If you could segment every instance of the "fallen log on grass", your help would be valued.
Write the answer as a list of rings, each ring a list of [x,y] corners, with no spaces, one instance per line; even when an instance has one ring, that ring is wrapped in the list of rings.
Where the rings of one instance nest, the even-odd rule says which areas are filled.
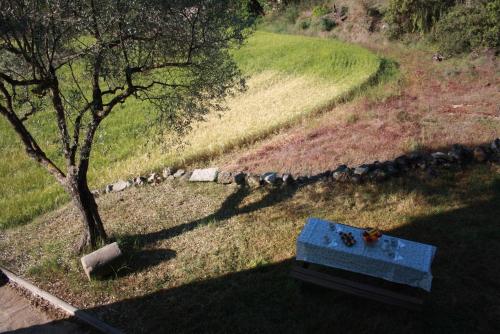
[[[96,278],[102,278],[106,276],[115,272],[118,265],[122,256],[122,253],[117,243],[114,242],[99,249],[89,254],[82,257],[81,262],[84,270],[86,274],[89,279]]]

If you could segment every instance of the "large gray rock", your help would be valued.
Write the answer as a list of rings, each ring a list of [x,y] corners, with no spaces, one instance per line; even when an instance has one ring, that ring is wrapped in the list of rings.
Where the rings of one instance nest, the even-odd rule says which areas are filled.
[[[474,147],[473,153],[474,159],[478,162],[483,162],[487,160],[488,159],[488,155],[486,151],[483,147],[479,146],[475,148]]]
[[[368,174],[370,170],[370,166],[368,165],[360,165],[354,169],[354,174],[362,177]]]
[[[86,274],[89,279],[94,278],[101,278],[105,276],[115,272],[118,267],[119,262],[122,256],[122,253],[117,243],[115,242],[105,246],[89,254],[82,257],[81,262],[84,270]]]
[[[180,181],[184,181],[185,182],[189,181],[192,175],[192,172],[187,172],[179,178]]]
[[[350,179],[351,182],[355,184],[358,184],[362,182],[363,180],[362,176],[358,174],[353,174]]]
[[[369,177],[372,180],[378,182],[384,181],[388,176],[386,172],[382,169],[381,168],[377,168],[370,172]]]
[[[398,169],[396,164],[392,161],[385,161],[382,165],[388,176],[394,176],[398,174]]]
[[[167,167],[163,169],[162,174],[163,178],[165,179],[169,177],[171,174],[172,176],[172,169],[171,167]]]
[[[286,173],[282,175],[282,180],[284,185],[290,185],[294,183],[294,179],[292,175],[293,174],[291,174]]]
[[[447,154],[442,152],[438,152],[440,151],[431,153],[432,158],[436,159],[449,160],[449,158]]]
[[[162,182],[161,181],[161,177],[156,173],[152,173],[148,176],[147,181],[147,182],[151,184],[156,183]]]
[[[461,163],[467,161],[470,157],[472,155],[469,149],[462,145],[456,144],[454,144],[448,154],[452,161],[456,161]]]
[[[185,173],[185,170],[184,169],[180,169],[178,170],[173,174],[174,178],[178,178],[182,177]]]
[[[218,168],[208,168],[204,169],[195,169],[192,174],[189,180],[189,181],[194,182],[215,182],[217,178],[218,172]]]
[[[272,185],[276,184],[278,180],[278,178],[277,173],[273,172],[269,172],[262,175],[262,180],[266,183]]]
[[[234,173],[233,176],[234,183],[236,183],[238,185],[244,185],[245,183],[246,174],[243,172],[236,172],[238,173]]]
[[[248,175],[246,180],[249,187],[254,188],[259,188],[261,185],[261,179],[259,175]]]
[[[419,159],[419,160],[415,162],[415,166],[419,168],[421,170],[425,170],[428,166],[428,161],[424,159]]]
[[[121,180],[111,185],[111,192],[118,192],[122,191],[126,189],[132,185],[133,184],[129,181],[127,181]]]
[[[339,165],[336,170],[333,171],[332,176],[333,180],[337,181],[338,182],[345,182],[349,180],[351,175],[349,167],[346,165]]]
[[[451,157],[446,154],[447,153],[439,152],[433,152],[435,153],[431,153],[432,160],[432,164],[436,165],[448,163],[450,162]]]
[[[491,144],[491,146],[490,144],[492,150],[497,153],[500,153],[500,138],[496,138]]]
[[[136,176],[133,180],[134,185],[139,186],[144,185],[147,180],[145,177],[139,176],[137,178]]]
[[[302,184],[308,183],[310,180],[308,176],[298,176],[296,180],[297,183]]]
[[[224,171],[220,171],[222,172],[219,172],[217,178],[217,182],[221,184],[231,184],[233,181],[233,176],[231,172]]]

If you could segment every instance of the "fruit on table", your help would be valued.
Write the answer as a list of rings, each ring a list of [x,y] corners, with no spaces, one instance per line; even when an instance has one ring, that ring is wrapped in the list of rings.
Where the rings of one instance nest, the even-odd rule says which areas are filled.
[[[368,228],[370,229],[365,230],[362,235],[365,242],[368,243],[376,242],[382,235],[382,234],[378,229],[372,228]]]
[[[351,232],[346,233],[344,232],[339,232],[339,234],[341,237],[341,239],[345,245],[349,247],[353,246],[356,242],[356,240],[352,234]]]

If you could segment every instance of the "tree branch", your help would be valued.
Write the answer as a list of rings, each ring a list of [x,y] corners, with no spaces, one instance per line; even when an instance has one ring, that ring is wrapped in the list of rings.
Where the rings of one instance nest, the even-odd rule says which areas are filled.
[[[0,72],[0,78],[12,86],[22,86],[39,85],[45,83],[43,80],[38,79],[22,80],[18,80],[11,77],[4,73]]]
[[[69,136],[64,106],[61,97],[58,80],[54,72],[53,74],[53,79],[50,88],[52,95],[52,104],[53,104],[57,120],[57,123],[63,148],[65,159],[66,157],[68,164],[68,168],[71,163],[70,141]]]
[[[35,139],[31,135],[21,121],[12,110],[8,110],[4,105],[0,105],[0,114],[4,116],[9,122],[12,126],[15,131],[18,135],[23,143],[28,156],[41,165],[47,169],[50,174],[54,176],[61,185],[66,186],[66,175],[48,158],[43,150],[39,146]]]

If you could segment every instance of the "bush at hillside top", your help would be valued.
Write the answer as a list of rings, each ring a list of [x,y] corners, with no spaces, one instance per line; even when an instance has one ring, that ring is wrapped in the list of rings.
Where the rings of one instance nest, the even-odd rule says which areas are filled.
[[[312,15],[315,17],[320,17],[328,14],[332,11],[331,10],[326,4],[321,4],[323,5],[318,5],[312,8]]]
[[[309,28],[311,24],[311,21],[309,19],[305,19],[299,22],[300,29],[305,30]]]
[[[336,25],[335,21],[327,17],[324,17],[320,19],[320,27],[322,31],[329,31],[333,29]]]
[[[437,23],[433,36],[440,48],[440,51],[448,55],[458,54],[470,51],[481,47],[499,49],[500,45],[500,0],[494,0],[478,5],[469,7],[464,5],[459,5],[455,7]]]
[[[343,6],[341,7],[340,16],[344,16],[348,14],[349,10],[349,7],[347,6]]]
[[[456,1],[454,0],[391,0],[386,13],[386,20],[389,25],[389,31],[390,37],[398,37],[406,33],[420,33],[429,32],[434,25],[449,9],[455,5]]]
[[[291,24],[294,24],[299,16],[299,10],[297,6],[293,5],[289,5],[284,9],[284,13],[283,15],[287,22]]]

